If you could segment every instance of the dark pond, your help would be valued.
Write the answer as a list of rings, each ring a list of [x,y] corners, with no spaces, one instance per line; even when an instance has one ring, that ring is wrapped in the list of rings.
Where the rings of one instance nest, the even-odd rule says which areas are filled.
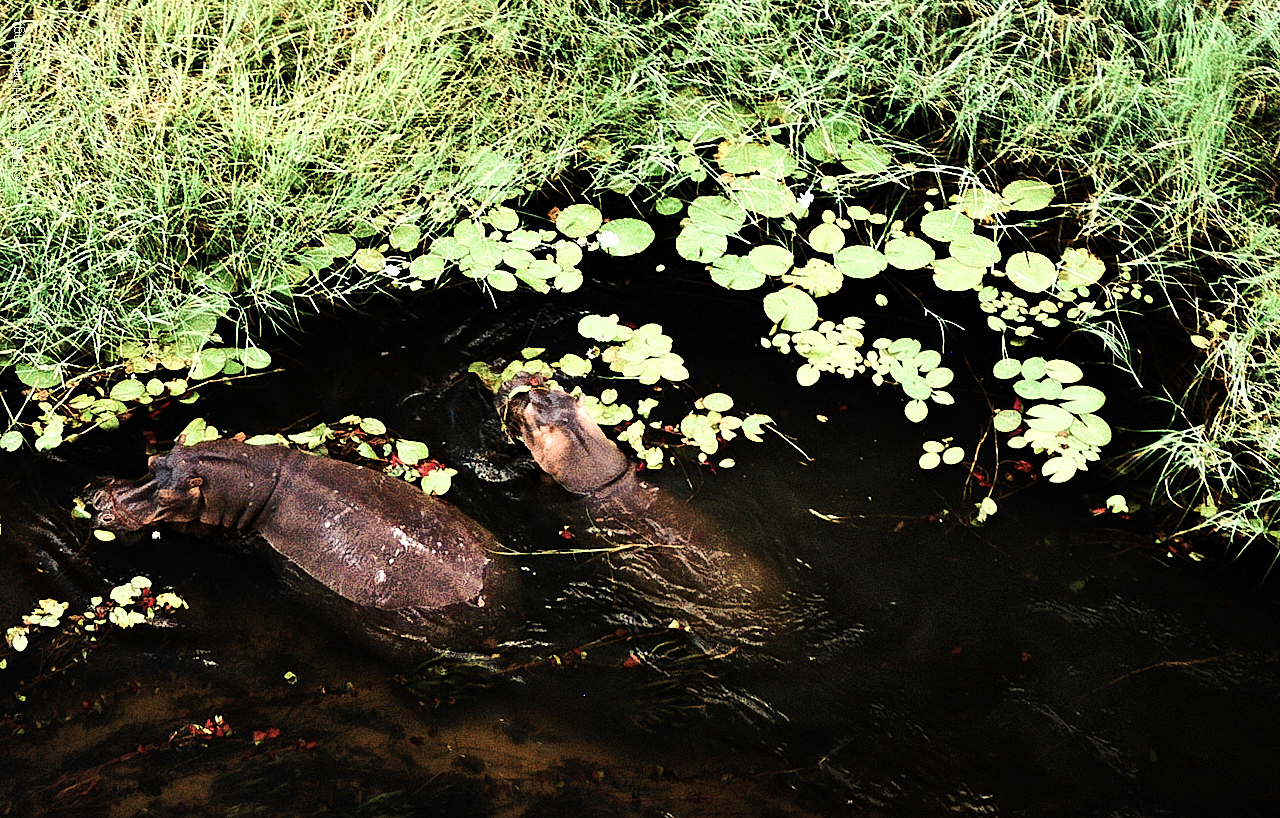
[[[759,348],[758,303],[695,283],[656,279],[637,261],[632,273],[569,298],[508,298],[499,305],[458,291],[314,322],[274,352],[283,372],[208,391],[205,399],[79,442],[48,457],[5,456],[0,481],[4,565],[0,609],[7,628],[46,596],[77,604],[139,573],[190,602],[167,626],[110,632],[86,660],[63,670],[33,647],[3,670],[0,813],[16,815],[689,816],[886,815],[1171,816],[1280,814],[1280,655],[1275,640],[1280,614],[1258,571],[1165,558],[1141,532],[1089,514],[1114,487],[1084,480],[1010,497],[985,529],[965,530],[936,515],[962,503],[960,469],[934,474],[915,466],[923,438],[973,434],[977,424],[915,428],[902,417],[900,397],[858,381],[796,386],[792,362]],[[563,548],[564,492],[519,465],[516,448],[495,450],[483,401],[453,378],[469,359],[518,356],[521,347],[567,345],[579,310],[621,314],[624,321],[661,323],[687,360],[698,390],[731,392],[743,411],[768,413],[811,459],[774,435],[764,445],[735,441],[733,470],[666,469],[653,476],[775,565],[793,587],[791,617],[761,649],[708,658],[652,614],[607,594],[590,555],[520,557],[528,620],[486,672],[444,662],[426,669],[380,657],[346,625],[286,585],[246,538],[220,533],[99,544],[69,513],[73,498],[93,477],[144,473],[146,432],[168,440],[197,414],[224,431],[269,432],[357,414],[377,417],[461,469],[449,498],[519,552]],[[232,732],[206,740],[188,738],[217,716]]]

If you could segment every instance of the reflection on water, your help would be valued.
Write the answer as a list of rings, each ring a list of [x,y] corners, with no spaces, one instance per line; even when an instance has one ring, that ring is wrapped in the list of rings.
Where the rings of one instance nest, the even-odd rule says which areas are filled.
[[[1009,501],[988,528],[968,532],[929,518],[950,502],[945,482],[915,468],[921,432],[900,422],[897,401],[856,382],[797,388],[789,368],[732,333],[733,309],[674,313],[634,298],[634,319],[662,321],[697,376],[714,377],[743,407],[773,415],[811,460],[780,440],[737,447],[733,470],[668,469],[655,479],[784,572],[790,587],[784,620],[747,620],[734,653],[711,659],[639,599],[618,594],[598,556],[525,556],[520,563],[529,619],[485,668],[386,662],[281,579],[251,541],[221,532],[198,540],[170,532],[130,543],[98,544],[67,513],[72,497],[96,475],[138,476],[146,470],[141,431],[170,436],[192,416],[175,411],[57,452],[59,459],[7,456],[0,471],[6,627],[46,596],[79,603],[138,572],[182,593],[192,605],[168,626],[116,631],[70,669],[37,665],[34,650],[0,673],[6,696],[0,746],[5,772],[0,809],[16,815],[692,815],[1265,815],[1280,811],[1273,775],[1280,749],[1272,731],[1280,712],[1277,611],[1268,589],[1232,586],[1230,572],[1160,562],[1113,544],[1116,536],[1086,514],[1082,484]],[[353,413],[381,417],[407,436],[426,440],[464,469],[452,500],[518,551],[561,549],[568,497],[494,442],[475,398],[451,389],[449,375],[474,356],[515,355],[523,345],[552,343],[561,314],[538,309],[495,312],[463,300],[447,320],[438,298],[417,313],[346,319],[279,358],[289,371],[212,394],[195,409],[220,428],[259,432]]]

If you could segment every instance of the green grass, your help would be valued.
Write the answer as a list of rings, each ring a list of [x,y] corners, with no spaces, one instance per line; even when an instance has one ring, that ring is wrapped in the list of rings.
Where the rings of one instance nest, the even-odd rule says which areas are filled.
[[[1280,394],[1271,308],[1280,249],[1275,169],[1280,159],[1280,6],[1272,0],[1116,0],[1080,1],[848,0],[659,2],[438,0],[240,0],[58,3],[37,0],[6,8],[0,21],[0,266],[0,355],[95,363],[125,340],[173,337],[230,308],[281,320],[319,300],[350,297],[377,284],[367,278],[315,278],[295,265],[299,249],[365,218],[418,214],[428,229],[516,192],[563,184],[567,170],[586,171],[593,184],[650,196],[679,182],[677,141],[763,134],[770,123],[794,127],[779,134],[798,138],[817,120],[865,121],[869,134],[903,158],[997,174],[1010,165],[1067,181],[1085,242],[1104,239],[1134,276],[1163,285],[1189,331],[1218,315],[1230,319],[1233,332],[1206,360],[1202,379],[1226,386],[1227,397],[1196,434],[1176,430],[1152,451],[1182,504],[1207,495],[1227,499],[1196,464],[1247,450],[1261,463],[1277,462],[1271,408]],[[1280,475],[1257,465],[1239,502],[1280,495]],[[1204,424],[1194,394],[1178,395],[1192,426]]]

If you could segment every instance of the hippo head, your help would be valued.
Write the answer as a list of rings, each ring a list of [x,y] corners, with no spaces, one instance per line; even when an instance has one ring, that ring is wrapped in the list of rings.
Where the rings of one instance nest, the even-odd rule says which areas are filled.
[[[197,472],[200,456],[190,449],[176,448],[165,455],[151,457],[148,462],[150,473],[139,481],[111,480],[97,489],[92,495],[92,504],[99,510],[94,520],[95,527],[116,531],[135,531],[160,521],[187,522],[199,520],[204,507],[202,488],[203,479]]]
[[[579,494],[591,494],[610,486],[632,471],[632,465],[614,442],[606,437],[594,419],[586,412],[578,401],[558,386],[548,384],[542,376],[520,373],[498,390],[499,409],[513,437],[522,440],[539,466],[569,491]]]

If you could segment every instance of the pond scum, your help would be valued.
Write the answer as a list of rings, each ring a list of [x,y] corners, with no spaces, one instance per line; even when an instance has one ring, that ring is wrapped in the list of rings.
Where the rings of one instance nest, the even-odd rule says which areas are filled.
[[[554,295],[582,287],[585,254],[631,257],[656,241],[655,226],[676,224],[675,251],[721,286],[760,294],[760,343],[797,360],[797,382],[856,375],[901,389],[905,416],[916,423],[956,401],[936,339],[897,336],[876,319],[902,291],[982,317],[988,333],[974,343],[993,410],[988,435],[923,441],[922,467],[963,464],[979,487],[967,515],[978,522],[997,510],[993,476],[1034,452],[1032,467],[1049,482],[1063,482],[1107,455],[1148,472],[1169,538],[1196,530],[1222,533],[1238,546],[1277,541],[1271,520],[1280,502],[1276,339],[1279,233],[1275,170],[1280,150],[1280,7],[1268,2],[919,2],[494,3],[223,0],[202,4],[153,2],[33,3],[5,10],[0,45],[0,196],[0,365],[12,372],[0,448],[49,450],[155,400],[196,400],[195,386],[269,369],[272,357],[254,339],[320,304],[455,282],[499,292],[525,287]],[[644,383],[688,378],[674,340],[639,315],[584,320],[582,349],[524,354],[574,378],[605,371]],[[1114,451],[1095,359],[1132,372],[1171,409],[1133,452]],[[731,415],[732,398],[718,392],[666,427],[709,459],[733,433],[756,437],[768,418]],[[653,467],[663,462],[646,407],[601,392],[591,405]],[[1142,321],[1171,323],[1180,339],[1162,363],[1134,355],[1129,332]],[[1089,360],[1069,361],[1051,351],[1073,331],[1096,338]],[[560,203],[552,214],[527,212],[534,199]],[[1195,377],[1154,379],[1191,366]],[[857,305],[835,293],[856,287]]]

